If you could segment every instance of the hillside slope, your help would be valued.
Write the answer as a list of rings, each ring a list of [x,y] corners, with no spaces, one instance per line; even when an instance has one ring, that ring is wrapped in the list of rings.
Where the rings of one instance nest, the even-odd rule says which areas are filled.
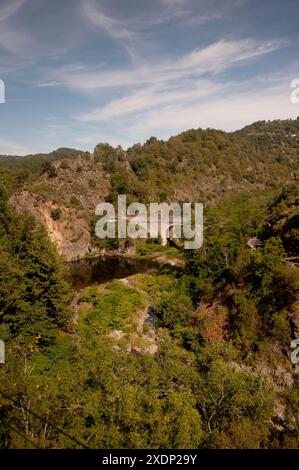
[[[297,134],[299,120],[256,123],[232,134],[214,130],[190,130],[164,141],[152,137],[143,145],[137,144],[125,151],[120,147],[114,148],[107,144],[98,144],[92,154],[66,149],[61,149],[48,155],[23,157],[0,158],[0,172],[12,172],[19,179],[11,191],[11,201],[17,210],[30,212],[45,226],[52,241],[56,243],[59,250],[67,259],[82,257],[87,253],[96,249],[91,232],[93,228],[94,210],[97,204],[105,199],[113,201],[119,193],[126,193],[129,201],[135,200],[143,202],[156,201],[200,201],[207,205],[215,203],[228,193],[259,190],[277,191],[281,188],[285,182],[296,179],[299,157],[299,138]]]

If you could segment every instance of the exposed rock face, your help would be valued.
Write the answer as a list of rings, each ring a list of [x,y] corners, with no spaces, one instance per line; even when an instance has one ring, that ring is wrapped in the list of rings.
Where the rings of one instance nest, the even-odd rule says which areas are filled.
[[[24,191],[15,195],[11,198],[11,202],[19,212],[28,212],[32,214],[36,220],[46,228],[50,240],[54,243],[57,248],[58,252],[64,256],[66,260],[71,260],[79,257],[83,257],[87,253],[93,251],[91,243],[90,224],[91,214],[87,211],[67,207],[63,206],[59,206],[51,201],[44,201],[41,196]],[[54,220],[52,216],[52,210],[59,208],[61,212],[58,220]]]
[[[45,226],[50,239],[56,246],[59,252],[67,261],[83,257],[88,253],[96,251],[91,242],[91,222],[97,204],[104,200],[108,192],[109,180],[100,163],[96,164],[91,156],[84,157],[80,155],[76,158],[63,161],[55,161],[51,163],[54,170],[54,176],[50,177],[47,173],[43,173],[35,180],[27,184],[21,192],[13,195],[10,200],[11,204],[20,212],[30,212],[38,222]],[[58,218],[53,216],[56,209],[59,214]]]

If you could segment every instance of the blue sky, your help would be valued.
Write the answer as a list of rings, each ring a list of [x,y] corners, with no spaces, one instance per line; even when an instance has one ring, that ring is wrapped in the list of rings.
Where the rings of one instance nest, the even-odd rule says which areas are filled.
[[[0,153],[23,154],[34,152],[46,152],[62,146],[91,150],[98,141],[126,147],[145,140],[153,135],[163,139],[189,128],[214,127],[230,131],[260,119],[290,118],[299,115],[299,104],[295,105],[290,102],[290,82],[299,76],[299,35],[298,28],[299,6],[298,0],[120,0],[0,0],[0,77],[6,85],[6,104],[0,104]]]

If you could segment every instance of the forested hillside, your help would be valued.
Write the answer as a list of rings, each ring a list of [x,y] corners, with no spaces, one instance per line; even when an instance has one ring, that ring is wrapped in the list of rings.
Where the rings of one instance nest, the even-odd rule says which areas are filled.
[[[64,149],[47,156],[0,158],[0,337],[6,344],[6,363],[0,367],[0,443],[1,447],[184,448],[291,448],[299,446],[299,391],[298,368],[290,360],[290,342],[299,335],[299,218],[299,190],[298,183],[299,143],[297,121],[259,122],[233,134],[212,130],[190,130],[163,142],[151,137],[144,145],[137,144],[126,151],[103,144],[97,145],[93,154]],[[192,251],[160,246],[158,239],[131,243],[98,242],[93,235],[95,205],[102,200],[115,201],[117,195],[126,193],[129,201],[195,201],[204,203],[204,243],[201,249]],[[157,259],[157,269],[102,283],[94,282],[78,289],[71,285],[68,259],[106,252],[146,261]]]
[[[20,212],[29,211],[46,227],[51,241],[57,245],[59,252],[69,259],[83,256],[98,249],[93,245],[93,214],[96,204],[104,199],[113,201],[119,193],[126,193],[129,201],[136,200],[141,202],[156,201],[189,201],[204,202],[205,206],[215,203],[228,193],[266,189],[270,192],[281,188],[283,184],[293,178],[298,168],[298,156],[299,140],[295,131],[298,127],[299,120],[294,120],[269,123],[257,123],[236,133],[227,133],[215,130],[191,130],[165,141],[158,140],[152,136],[144,145],[137,144],[125,151],[120,147],[113,148],[108,144],[98,144],[92,154],[68,149],[60,149],[46,156],[42,155],[24,157],[0,158],[0,178],[4,180],[12,196],[12,203]],[[285,129],[281,133],[272,130]]]

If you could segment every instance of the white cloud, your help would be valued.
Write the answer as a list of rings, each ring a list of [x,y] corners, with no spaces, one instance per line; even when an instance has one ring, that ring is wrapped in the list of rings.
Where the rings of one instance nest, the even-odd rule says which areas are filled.
[[[66,41],[63,42],[63,47],[59,44],[54,46],[52,42],[48,42],[43,39],[43,34],[37,28],[30,24],[29,20],[21,17],[22,12],[22,7],[31,9],[33,23],[38,17],[39,11],[44,9],[45,5],[45,0],[28,2],[28,0],[17,0],[7,1],[2,6],[2,0],[0,0],[1,4],[0,9],[0,70],[1,74],[10,74],[18,70],[25,69],[31,65],[33,70],[41,59],[56,59],[67,52]],[[52,24],[48,26],[52,29]]]
[[[0,137],[0,155],[27,155],[29,152],[30,154],[29,149],[14,142],[3,140]]]
[[[180,16],[189,14],[190,13],[189,6],[190,1],[188,0],[161,0],[161,4],[168,10],[168,13],[171,12],[176,16]]]
[[[81,115],[76,119],[85,122],[95,122],[104,121],[116,117],[118,118],[123,115],[139,112],[144,110],[162,105],[168,103],[173,103],[181,101],[185,101],[186,102],[199,99],[212,94],[219,90],[219,85],[203,80],[197,82],[190,87],[190,85],[173,90],[169,89],[159,89],[159,87],[149,87],[137,92],[116,100],[111,101],[107,105],[100,108],[97,108],[89,113]]]
[[[251,39],[236,41],[228,41],[222,40],[211,45],[203,49],[196,49],[178,61],[177,68],[184,69],[196,69],[204,73],[208,71],[214,73],[224,70],[237,63],[255,58],[261,55],[264,55],[274,51],[284,46],[285,42],[281,40],[273,40],[260,43]]]
[[[180,17],[189,15],[191,13],[188,7],[189,0],[160,0],[160,9],[158,6],[155,14],[148,12],[146,8],[145,13],[123,18],[108,15],[101,10],[99,3],[95,0],[81,0],[79,6],[79,10],[82,16],[91,24],[106,31],[110,35],[116,39],[129,40],[136,38],[136,35],[154,25],[161,24],[165,22],[168,22],[175,17]],[[208,15],[204,16],[208,19]]]
[[[14,54],[19,54],[21,55],[23,51],[27,51],[30,47],[30,42],[26,34],[19,31],[16,32],[14,29],[5,25],[6,26],[1,26],[0,31],[0,46],[8,52]]]
[[[286,45],[282,40],[275,40],[259,43],[255,40],[251,39],[246,40],[232,41],[222,40],[212,44],[205,48],[192,50],[192,52],[172,62],[162,62],[158,65],[154,64],[149,64],[128,69],[109,70],[101,68],[97,68],[79,64],[74,64],[61,67],[51,72],[49,80],[49,73],[47,79],[39,83],[39,86],[53,86],[62,85],[71,88],[77,89],[84,92],[88,92],[111,87],[141,85],[152,85],[174,81],[184,78],[193,77],[199,77],[206,73],[215,74],[253,59],[259,56],[268,54]]]
[[[86,0],[80,4],[83,14],[90,23],[106,31],[113,37],[119,39],[127,39],[131,37],[131,33],[127,28],[123,26],[124,22],[111,17],[106,15],[100,11],[95,0]]]
[[[0,22],[6,20],[19,10],[19,8],[27,1],[25,0],[16,0],[14,1],[10,1],[0,7]]]
[[[299,105],[293,105],[290,100],[290,80],[282,74],[279,78],[277,75],[256,77],[243,83],[239,82],[212,83],[208,81],[198,83],[198,89],[181,92],[177,90],[169,90],[160,96],[156,89],[149,89],[145,92],[136,93],[120,100],[114,100],[103,107],[86,116],[81,116],[81,121],[93,123],[100,122],[107,127],[114,130],[108,138],[126,147],[145,140],[152,134],[164,139],[190,128],[206,127],[217,128],[228,131],[233,131],[258,120],[264,120],[296,118],[299,114]]]
[[[223,85],[215,81],[215,75],[220,72],[253,59],[258,56],[267,54],[282,46],[284,42],[275,40],[266,42],[260,44],[253,40],[233,41],[226,41],[222,40],[202,49],[197,49],[170,64],[166,62],[151,68],[141,67],[131,71],[101,72],[90,73],[86,80],[84,69],[77,68],[80,72],[70,74],[69,71],[65,71],[67,80],[71,80],[71,86],[76,87],[84,86],[88,90],[98,87],[120,86],[120,85],[129,87],[126,95],[118,99],[114,99],[102,106],[76,117],[81,122],[101,122],[127,115],[145,112],[150,109],[156,110],[164,106],[174,106],[180,103],[198,102],[210,95],[224,91],[235,85],[228,82]],[[209,76],[203,80],[203,76]]]
[[[205,103],[183,103],[162,107],[158,110],[151,110],[146,114],[144,114],[142,119],[135,122],[129,129],[125,130],[132,135],[150,135],[155,134],[159,136],[167,134],[170,135],[186,129],[200,127],[205,128],[210,127],[217,128],[228,131],[232,131],[241,128],[246,125],[259,120],[296,118],[299,113],[299,107],[292,104],[290,100],[290,92],[287,85],[285,89],[280,86],[256,92],[231,93],[225,96],[210,100]]]
[[[182,6],[190,2],[187,0],[161,0],[162,5],[169,7],[173,7]]]
[[[194,22],[197,24],[204,24],[216,18],[222,18],[225,12],[232,4],[236,5],[240,0],[229,0],[228,4],[211,7],[206,0],[200,0],[200,4],[202,12],[195,17],[190,0],[154,0],[158,3],[156,9],[152,8],[144,8],[143,13],[139,13],[128,16],[122,16],[113,7],[113,2],[111,2],[110,11],[110,15],[103,11],[103,7],[101,3],[96,0],[81,0],[78,5],[79,13],[87,23],[100,30],[104,31],[112,38],[118,41],[120,47],[125,50],[133,62],[143,62],[144,58],[144,45],[150,48],[155,47],[155,41],[152,32],[152,28],[169,23],[178,19],[185,24],[187,29]]]
[[[21,31],[17,30],[10,25],[8,20],[25,4],[26,0],[14,0],[6,3],[0,7],[0,47],[7,51],[11,53],[19,53],[28,45],[27,36],[23,33]]]

